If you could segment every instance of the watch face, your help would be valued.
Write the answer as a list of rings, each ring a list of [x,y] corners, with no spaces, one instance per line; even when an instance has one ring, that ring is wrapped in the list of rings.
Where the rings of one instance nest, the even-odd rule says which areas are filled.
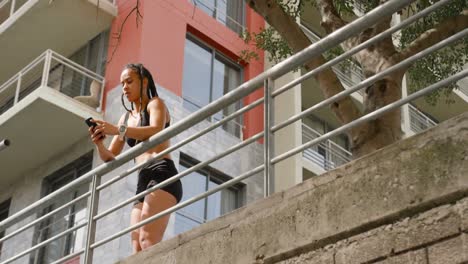
[[[119,132],[123,132],[122,133],[125,131],[126,127],[124,126],[120,126],[119,128]]]

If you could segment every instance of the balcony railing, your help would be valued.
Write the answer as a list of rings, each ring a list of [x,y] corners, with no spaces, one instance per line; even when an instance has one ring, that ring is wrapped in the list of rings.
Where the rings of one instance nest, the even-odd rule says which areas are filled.
[[[356,85],[366,79],[362,72],[360,66],[359,66],[353,62],[348,60],[349,65],[345,70],[341,70],[345,67],[343,63],[340,63],[336,65],[331,67],[337,76],[340,81],[344,84],[349,87]],[[300,25],[307,37],[314,43],[315,43],[321,40],[321,38],[307,27],[301,24]],[[360,89],[359,93],[364,96],[365,91]]]
[[[413,105],[409,104],[408,103],[409,110],[410,122],[410,126],[411,130],[417,133],[421,132],[429,128],[433,127],[437,125],[438,124],[417,109]]]
[[[0,115],[5,112],[33,91],[41,86],[45,86],[58,91],[90,106],[94,108],[100,108],[104,81],[103,77],[51,50],[48,50],[41,55],[2,85],[0,87]]]
[[[352,160],[352,154],[348,151],[337,144],[330,140],[327,140],[323,142],[310,148],[305,149],[303,153],[303,157],[312,162],[320,166],[325,170],[330,170],[335,168]],[[306,125],[302,123],[302,134],[303,142],[308,142],[316,138],[318,138],[323,135]]]
[[[17,11],[29,1],[29,2],[32,0],[4,0],[2,1],[0,0],[0,25],[4,22],[9,18],[13,16]],[[116,4],[116,0],[99,0],[102,1],[107,1],[113,4],[114,5]]]

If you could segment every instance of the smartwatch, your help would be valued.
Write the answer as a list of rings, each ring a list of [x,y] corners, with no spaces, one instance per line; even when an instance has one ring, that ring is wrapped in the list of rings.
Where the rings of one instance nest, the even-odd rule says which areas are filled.
[[[119,139],[123,141],[124,140],[127,129],[127,125],[125,124],[121,124],[118,129],[119,135]]]

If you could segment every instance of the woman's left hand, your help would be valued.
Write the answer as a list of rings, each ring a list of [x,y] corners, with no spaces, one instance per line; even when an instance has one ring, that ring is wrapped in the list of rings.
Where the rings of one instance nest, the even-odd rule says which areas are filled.
[[[112,124],[105,121],[99,120],[94,119],[94,120],[97,124],[97,125],[94,129],[94,134],[98,134],[101,133],[105,135],[117,135],[119,134],[117,126],[115,126]]]

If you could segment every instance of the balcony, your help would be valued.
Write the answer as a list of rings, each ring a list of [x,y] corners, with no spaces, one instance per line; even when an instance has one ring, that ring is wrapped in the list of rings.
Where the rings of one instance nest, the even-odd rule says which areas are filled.
[[[6,184],[26,172],[43,164],[53,156],[64,151],[79,140],[87,136],[87,128],[84,123],[84,119],[91,116],[96,117],[103,117],[100,113],[104,78],[52,51],[48,50],[0,86],[0,137],[11,140],[11,145],[7,148],[0,152],[0,166],[1,170],[0,185]],[[17,162],[21,160],[21,167]]]
[[[8,67],[0,68],[0,82],[3,82],[47,49],[51,49],[65,56],[69,56],[96,35],[110,27],[113,19],[117,14],[117,8],[114,1],[104,0],[57,1],[43,0],[0,0],[0,58],[4,61],[8,61]]]
[[[356,85],[365,79],[360,66],[353,62],[348,60],[346,64],[340,63],[332,67],[332,69],[335,73],[345,88],[350,88]],[[321,38],[306,26],[300,24],[300,26],[306,36],[310,39],[312,43],[318,42]],[[360,102],[363,102],[363,97],[365,93],[364,89],[360,89],[357,93],[353,93],[352,96]]]
[[[435,126],[438,124],[424,114],[415,107],[413,105],[409,104],[408,106],[409,108],[410,128],[414,133],[419,133],[425,130]]]
[[[307,149],[303,153],[303,158],[307,161],[311,162],[319,166],[320,169],[326,171],[330,170],[347,163],[352,160],[352,154],[348,151],[337,144],[330,140],[326,140],[326,141]],[[302,123],[302,137],[303,143],[310,141],[321,136],[321,134],[308,126]]]

